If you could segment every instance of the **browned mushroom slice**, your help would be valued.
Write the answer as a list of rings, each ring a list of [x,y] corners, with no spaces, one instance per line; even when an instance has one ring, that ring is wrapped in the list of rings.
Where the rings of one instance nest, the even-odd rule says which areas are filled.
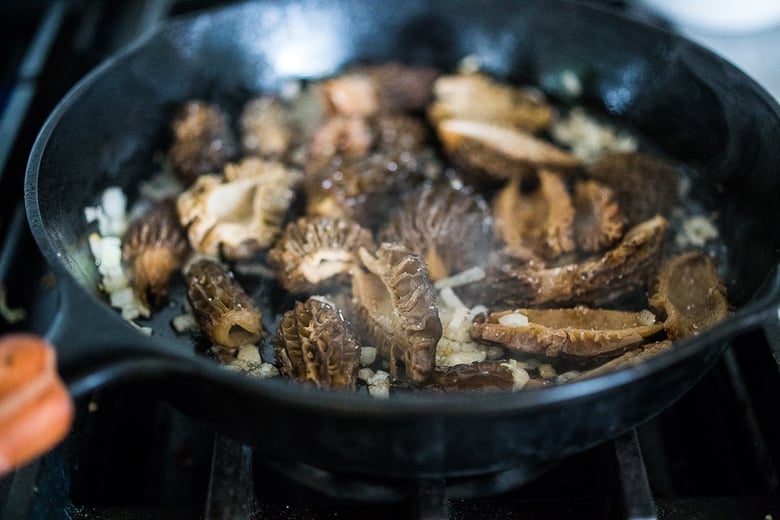
[[[277,159],[285,157],[294,145],[297,138],[294,116],[281,99],[275,96],[260,96],[247,102],[242,111],[240,119],[242,148],[247,155],[255,155],[266,158]]]
[[[284,313],[278,329],[272,339],[279,370],[282,375],[302,382],[314,384],[317,388],[341,388],[354,389],[356,385],[360,354],[360,349],[355,335],[350,326],[334,303],[322,297],[311,297],[305,302],[296,301],[295,308]]]
[[[497,195],[493,203],[493,212],[496,234],[506,245],[505,252],[512,256],[526,260],[541,257],[549,261],[574,250],[574,206],[561,175],[541,169],[538,173],[538,185],[528,193],[518,179],[512,179]]]
[[[431,168],[437,168],[438,164],[430,150],[423,146],[428,132],[419,120],[406,116],[382,116],[373,121],[372,129],[377,133],[374,145],[367,154],[358,156],[337,155],[332,157],[311,156],[306,166],[306,177],[304,181],[308,214],[352,219],[367,227],[372,227],[383,219],[390,210],[398,205],[401,194],[412,188],[430,173]]]
[[[390,216],[390,220],[380,233],[381,241],[401,243],[423,257],[431,280],[438,280],[471,267],[484,265],[492,241],[490,234],[490,218],[483,201],[474,195],[443,185],[426,185],[406,196],[402,205]]]
[[[590,253],[595,253],[613,244],[622,236],[625,220],[624,216],[614,197],[611,189],[597,182],[588,180],[577,182],[575,186],[574,203],[576,217],[574,227],[577,244],[582,251]]]
[[[214,175],[202,175],[191,188],[180,195],[177,200],[177,208],[181,224],[187,228],[188,239],[193,248],[206,255],[216,257],[221,254],[231,259],[247,258],[270,246],[280,233],[285,214],[295,195],[294,188],[301,179],[302,173],[278,162],[264,161],[251,156],[239,163],[226,165],[224,179]]]
[[[234,156],[237,150],[236,140],[229,123],[227,115],[217,106],[201,101],[194,100],[184,104],[176,114],[172,124],[173,134],[173,143],[170,149],[170,158],[175,169],[187,183],[191,183],[200,175],[221,171],[224,164]]]
[[[446,119],[437,124],[437,132],[448,158],[463,171],[472,175],[496,179],[503,179],[527,174],[541,168],[547,168],[555,170],[566,170],[579,169],[582,165],[580,160],[567,152],[524,131],[505,127],[497,124],[463,119]]]
[[[659,354],[671,349],[673,344],[671,340],[666,340],[657,342],[646,344],[630,350],[615,358],[595,368],[582,372],[572,380],[580,380],[592,378],[606,374],[625,368],[631,367],[643,363]]]
[[[710,327],[728,315],[728,305],[726,289],[712,259],[701,252],[693,251],[671,258],[662,266],[654,283],[650,304],[667,315],[665,328],[669,339],[684,338],[698,333]]]
[[[134,291],[143,304],[149,306],[149,296],[154,306],[159,306],[168,294],[170,277],[174,271],[180,268],[185,259],[189,249],[186,237],[179,223],[174,202],[170,199],[166,199],[156,204],[128,228],[123,238],[122,255],[125,262],[131,266]]]
[[[652,312],[646,310],[639,312],[593,309],[577,307],[570,309],[522,309],[505,311],[478,316],[472,325],[470,333],[475,340],[497,343],[511,349],[530,354],[555,357],[561,354],[577,357],[586,357],[613,354],[633,345],[639,344],[647,338],[663,330],[663,323],[656,320]]]
[[[503,305],[513,307],[566,306],[581,304],[597,306],[605,304],[636,289],[645,287],[660,263],[668,221],[658,216],[636,226],[628,231],[617,245],[600,256],[575,264],[546,268],[533,262],[521,266],[489,270],[485,279],[476,284],[461,287],[456,291],[471,302],[489,301],[496,305]]]
[[[229,271],[216,262],[202,258],[189,266],[185,274],[187,285],[187,295],[195,317],[202,330],[214,343],[231,348],[259,341],[264,334],[261,323],[262,313]]]
[[[423,109],[432,97],[432,85],[438,75],[438,70],[430,68],[406,66],[395,62],[381,65],[361,67],[337,77],[325,81],[320,85],[328,106],[334,112],[346,115],[372,116],[379,112],[399,112]]]
[[[668,218],[677,199],[679,175],[677,170],[671,165],[655,157],[637,152],[612,152],[605,155],[587,171],[590,177],[612,188],[618,203],[625,213],[629,227],[658,214]]]
[[[434,370],[429,386],[436,390],[449,391],[509,391],[522,389],[530,380],[528,373],[511,361],[503,360],[492,360],[446,367],[438,367]]]
[[[425,381],[433,373],[436,345],[441,337],[442,329],[436,305],[436,291],[430,281],[422,258],[401,245],[386,243],[381,245],[375,256],[363,249],[359,252],[365,268],[357,271],[353,277],[353,297],[358,315],[356,322],[360,335],[377,348],[380,355],[390,360],[391,375],[397,375],[397,361],[403,361],[406,375],[417,383]]]
[[[364,156],[370,151],[375,139],[375,133],[367,119],[361,117],[347,116],[334,116],[325,121],[314,133],[308,150],[310,166],[306,170],[317,169],[310,164],[326,163],[335,155],[339,154],[345,157]]]
[[[269,263],[276,273],[281,284],[286,290],[294,292],[313,292],[320,287],[337,282],[349,282],[350,271],[360,264],[357,251],[362,247],[372,252],[376,248],[371,233],[354,222],[326,217],[302,217],[295,222],[288,224],[282,236],[268,254]]]
[[[555,111],[538,91],[515,87],[495,81],[483,74],[458,74],[439,77],[434,84],[435,101],[430,107],[428,113],[430,119],[435,124],[445,119],[454,118],[489,122],[501,125],[520,128],[535,132],[548,128],[555,117]]]

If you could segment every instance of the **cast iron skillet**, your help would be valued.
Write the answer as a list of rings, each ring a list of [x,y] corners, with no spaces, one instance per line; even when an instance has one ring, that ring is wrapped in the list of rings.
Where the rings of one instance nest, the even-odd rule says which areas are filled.
[[[188,414],[219,431],[256,446],[262,452],[327,469],[390,477],[462,476],[500,471],[517,465],[547,461],[591,447],[655,415],[684,393],[708,370],[737,333],[777,321],[780,284],[776,269],[780,255],[779,211],[780,107],[750,79],[723,60],[673,35],[588,7],[556,2],[463,2],[397,1],[387,2],[296,0],[239,5],[173,23],[97,68],[71,91],[48,119],[33,149],[26,177],[26,200],[30,226],[61,287],[61,310],[48,335],[59,349],[60,368],[75,394],[121,378],[143,378],[156,384],[160,395]],[[739,310],[724,322],[643,365],[587,381],[542,390],[500,395],[408,395],[382,402],[360,395],[309,390],[280,380],[254,380],[232,373],[195,354],[190,339],[175,336],[167,322],[176,309],[152,322],[156,334],[145,338],[105,304],[96,287],[96,271],[84,239],[89,231],[82,212],[107,185],[120,185],[132,195],[139,180],[155,171],[151,157],[164,145],[175,104],[189,98],[203,98],[231,104],[258,90],[275,90],[288,77],[320,78],[358,61],[433,64],[450,71],[465,54],[475,54],[489,71],[510,81],[538,84],[553,96],[561,95],[560,74],[569,69],[583,78],[582,102],[618,116],[696,170],[693,193],[707,208],[718,212],[720,231],[730,250],[724,264],[730,300]]]

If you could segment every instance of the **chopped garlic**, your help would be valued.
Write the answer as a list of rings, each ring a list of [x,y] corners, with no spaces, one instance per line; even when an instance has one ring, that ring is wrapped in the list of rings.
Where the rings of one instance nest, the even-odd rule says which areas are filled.
[[[359,362],[361,366],[367,366],[371,365],[376,361],[377,355],[377,348],[372,346],[364,346],[360,348],[360,360]]]
[[[601,123],[587,114],[585,110],[580,107],[574,107],[567,116],[554,124],[551,130],[552,137],[559,143],[570,146],[573,154],[587,163],[592,163],[606,152],[611,151],[631,152],[637,150],[638,142],[633,136],[619,132],[609,125]]]
[[[368,386],[369,393],[372,397],[379,398],[388,398],[390,389],[390,374],[382,370],[377,370],[376,372],[369,368],[363,368],[358,370],[358,378],[366,382]]]
[[[509,327],[524,327],[529,325],[529,320],[527,316],[519,312],[516,311],[502,316],[498,320],[501,325]]]
[[[552,379],[557,375],[557,371],[555,369],[552,365],[547,363],[542,363],[538,367],[539,376],[544,379]]]
[[[641,325],[646,326],[653,325],[656,321],[656,317],[650,310],[644,309],[637,314],[637,322]]]
[[[475,266],[449,277],[438,280],[434,283],[435,288],[441,290],[445,288],[451,288],[479,281],[485,278],[486,274],[483,268]]]
[[[697,247],[703,247],[707,242],[717,239],[719,235],[718,230],[709,218],[705,216],[694,216],[685,220],[682,225],[680,230],[675,237],[675,242],[678,247],[685,248],[690,246]]]
[[[262,359],[259,350],[258,346],[251,344],[239,346],[236,358],[237,360],[243,363],[262,363]]]
[[[200,330],[197,321],[192,313],[187,313],[174,317],[171,322],[171,325],[177,333],[196,332]]]
[[[100,205],[96,207],[89,207],[85,208],[84,213],[88,223],[97,222],[100,235],[118,237],[122,235],[127,227],[126,208],[127,200],[125,195],[119,187],[110,187],[103,192]]]
[[[510,359],[506,362],[501,364],[501,366],[505,367],[512,372],[513,380],[513,391],[520,391],[527,384],[530,379],[530,376],[527,371],[520,366],[515,360]]]

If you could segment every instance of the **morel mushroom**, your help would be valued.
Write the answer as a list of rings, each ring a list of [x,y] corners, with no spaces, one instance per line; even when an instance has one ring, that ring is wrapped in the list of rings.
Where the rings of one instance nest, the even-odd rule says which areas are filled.
[[[361,263],[357,253],[361,247],[373,252],[376,248],[371,233],[356,223],[341,219],[334,219],[327,217],[302,217],[295,222],[288,224],[282,236],[268,253],[268,260],[282,286],[287,290],[293,292],[314,292],[325,285],[349,282],[351,271]]]
[[[380,233],[380,240],[387,242],[399,242],[423,257],[430,277],[434,281],[471,267],[484,265],[492,243],[490,232],[490,218],[484,201],[479,197],[463,190],[456,190],[447,185],[441,184],[433,185],[427,184],[405,196],[403,203],[390,217],[389,221]]]
[[[627,347],[639,344],[649,337],[663,330],[663,323],[656,320],[652,312],[646,310],[639,312],[607,310],[577,307],[572,309],[521,309],[498,312],[477,316],[471,328],[471,335],[475,340],[497,343],[507,348],[530,354],[556,357],[562,354],[577,357],[589,357],[620,352]]]
[[[174,137],[169,153],[174,168],[186,183],[191,183],[200,175],[219,172],[225,163],[233,157],[237,150],[236,140],[230,126],[227,114],[217,106],[198,100],[186,102],[179,110],[172,123]]]
[[[432,96],[432,85],[438,75],[438,71],[431,68],[406,66],[395,62],[381,65],[361,67],[321,83],[320,87],[324,95],[327,106],[331,111],[344,115],[372,116],[380,112],[399,112],[419,110],[423,109]]]
[[[666,261],[660,270],[654,283],[650,303],[655,308],[666,314],[665,328],[669,339],[678,339],[697,334],[710,327],[727,316],[729,311],[725,287],[711,258],[701,252],[693,251],[673,257]]]
[[[514,176],[521,177],[542,168],[567,171],[580,169],[582,165],[581,161],[564,150],[526,132],[490,123],[460,119],[446,119],[439,123],[436,129],[447,157],[464,172],[474,177],[489,180],[506,179]]]
[[[519,179],[512,179],[497,195],[493,203],[493,212],[496,234],[506,244],[505,253],[524,260],[543,259],[552,260],[575,249],[574,234],[574,224],[575,210],[563,179],[559,174],[541,169],[538,173],[538,184],[531,189],[527,189]]]
[[[353,297],[358,315],[356,322],[360,335],[368,343],[376,346],[380,355],[390,360],[391,375],[397,376],[397,361],[403,361],[406,375],[414,382],[420,383],[429,378],[434,368],[435,350],[442,333],[441,325],[436,305],[436,291],[430,281],[422,258],[401,245],[386,243],[381,245],[375,256],[364,249],[359,250],[364,267],[353,275]]]
[[[599,257],[591,258],[580,263],[547,268],[532,262],[519,266],[508,266],[488,271],[485,279],[476,284],[465,285],[458,288],[458,294],[470,302],[491,301],[495,305],[511,307],[568,306],[579,304],[598,306],[612,301],[636,289],[646,287],[661,261],[667,222],[664,218],[657,216],[630,229],[616,246]]]
[[[285,157],[297,141],[297,131],[293,115],[280,98],[273,96],[261,96],[248,101],[242,111],[240,118],[242,147],[245,153],[271,159],[279,159]]]
[[[573,380],[580,380],[592,378],[613,372],[622,369],[638,365],[658,355],[671,349],[673,345],[672,341],[668,340],[665,340],[643,345],[630,350],[615,358],[597,367],[585,371],[577,375]]]
[[[272,340],[280,373],[284,376],[306,383],[311,383],[320,388],[343,388],[354,389],[356,385],[360,356],[360,347],[350,325],[344,318],[333,302],[321,297],[311,297],[305,302],[296,301],[295,308],[284,313],[280,324]]]
[[[248,258],[261,250],[269,247],[280,233],[285,214],[294,197],[294,187],[301,179],[302,173],[277,162],[263,161],[257,158],[248,158],[237,164],[227,164],[224,179],[214,175],[202,175],[191,188],[178,197],[177,206],[182,225],[186,227],[190,244],[202,254],[216,258],[221,254],[230,259]]]
[[[657,214],[668,218],[677,201],[679,174],[672,165],[658,158],[637,152],[612,152],[605,155],[588,169],[588,176],[610,187],[613,191],[619,205],[624,210],[629,227],[650,218]]]
[[[543,94],[539,91],[511,86],[498,82],[483,74],[461,74],[444,76],[437,79],[433,87],[435,98],[428,111],[428,116],[435,125],[445,119],[461,119],[487,122],[537,132],[548,128],[555,117],[555,111],[546,101]]]
[[[439,164],[433,157],[431,150],[425,148],[426,130],[419,120],[406,116],[392,116],[386,115],[373,120],[372,129],[376,136],[370,150],[361,156],[343,153],[330,157],[318,155],[311,155],[305,167],[306,173],[304,188],[307,199],[307,214],[352,219],[369,228],[380,222],[391,209],[397,206],[403,193],[416,185],[433,170],[432,176],[438,173]]]
[[[622,236],[625,220],[623,213],[615,199],[611,189],[595,181],[578,181],[575,186],[574,203],[576,218],[574,224],[575,237],[579,248],[584,252],[595,253],[613,244]]]
[[[231,348],[236,348],[242,345],[256,343],[265,335],[261,325],[262,313],[229,271],[216,262],[208,259],[201,259],[189,266],[185,274],[188,300],[193,310],[193,314],[204,333],[216,344]]]
[[[131,267],[134,292],[145,306],[159,306],[168,294],[171,275],[180,268],[185,259],[189,249],[185,234],[179,224],[174,202],[169,198],[155,204],[151,209],[130,225],[123,238],[122,253],[124,262]]]
[[[511,360],[492,360],[445,367],[437,367],[434,372],[429,385],[433,389],[444,391],[504,391],[521,390],[530,380],[529,373]]]

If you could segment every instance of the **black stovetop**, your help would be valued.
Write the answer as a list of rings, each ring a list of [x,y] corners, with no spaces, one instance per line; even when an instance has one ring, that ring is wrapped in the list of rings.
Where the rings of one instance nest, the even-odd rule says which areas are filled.
[[[22,519],[349,518],[399,519],[412,517],[569,519],[574,518],[762,519],[780,516],[777,468],[780,461],[780,421],[776,405],[780,390],[779,352],[769,346],[763,333],[755,332],[740,338],[710,373],[676,404],[633,432],[560,462],[530,480],[521,470],[490,478],[451,482],[431,481],[391,482],[359,481],[255,454],[247,447],[209,431],[157,399],[153,391],[139,384],[127,383],[104,388],[77,403],[77,415],[71,435],[57,449],[0,482],[0,519]],[[30,147],[46,116],[70,86],[96,63],[167,17],[216,3],[205,1],[155,0],[121,3],[91,0],[0,3],[0,42],[4,48],[0,85],[0,274],[10,306],[26,310],[26,318],[16,324],[2,323],[3,329],[45,332],[58,307],[54,282],[25,225],[22,197],[23,174]]]

